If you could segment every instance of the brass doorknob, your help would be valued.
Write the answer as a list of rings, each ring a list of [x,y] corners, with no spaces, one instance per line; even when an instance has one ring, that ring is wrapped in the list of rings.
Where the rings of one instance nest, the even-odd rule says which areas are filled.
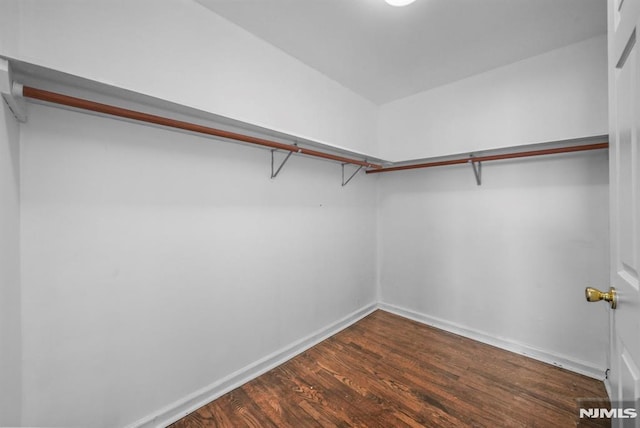
[[[585,290],[585,297],[588,302],[594,302],[604,300],[610,303],[612,309],[616,309],[617,305],[617,294],[614,287],[610,287],[609,292],[603,292],[595,288],[591,287],[587,287]]]

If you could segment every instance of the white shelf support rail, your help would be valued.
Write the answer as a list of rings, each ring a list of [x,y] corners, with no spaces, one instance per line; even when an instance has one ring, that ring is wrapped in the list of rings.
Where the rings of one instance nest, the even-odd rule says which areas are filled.
[[[27,119],[26,103],[22,97],[22,85],[14,82],[12,74],[11,66],[8,60],[0,58],[0,92],[3,98],[18,121],[24,123]]]

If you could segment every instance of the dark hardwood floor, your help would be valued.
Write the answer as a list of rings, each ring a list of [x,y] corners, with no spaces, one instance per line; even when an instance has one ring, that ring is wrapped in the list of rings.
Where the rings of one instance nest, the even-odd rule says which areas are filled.
[[[359,322],[276,368],[199,409],[171,426],[175,428],[220,427],[431,427],[439,426],[542,427],[609,426],[609,420],[592,421],[580,419],[577,398],[606,398],[606,391],[602,382],[550,365],[449,333],[382,311],[377,311]]]

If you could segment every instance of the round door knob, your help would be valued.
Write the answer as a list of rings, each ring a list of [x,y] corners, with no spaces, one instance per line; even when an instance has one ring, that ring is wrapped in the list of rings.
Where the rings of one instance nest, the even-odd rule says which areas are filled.
[[[591,287],[587,287],[585,290],[585,297],[588,302],[596,302],[602,300],[604,300],[610,303],[612,309],[616,309],[617,305],[617,295],[615,289],[611,286],[608,292],[603,292],[595,288]]]

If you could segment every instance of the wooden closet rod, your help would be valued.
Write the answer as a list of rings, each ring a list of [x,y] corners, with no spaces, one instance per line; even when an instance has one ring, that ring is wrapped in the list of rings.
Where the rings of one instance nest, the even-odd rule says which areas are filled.
[[[602,149],[607,149],[609,145],[607,142],[601,143],[547,149],[491,155],[484,156],[470,157],[459,159],[448,160],[389,167],[369,170],[366,171],[367,174],[405,170],[459,164],[465,164],[471,162],[479,162],[499,160],[528,157],[564,153]]]
[[[31,87],[24,86],[21,93],[25,97],[42,101],[119,117],[202,134],[218,137],[295,153],[326,159],[343,163],[358,165],[368,168],[379,169],[382,165],[336,155],[320,151],[277,142],[205,126],[177,120],[91,101]]]
[[[100,103],[88,100],[26,86],[22,86],[22,93],[24,97],[42,101],[119,117],[153,124],[242,142],[325,159],[370,168],[365,171],[368,174],[442,166],[526,157],[602,149],[608,148],[608,143],[600,143],[521,152],[481,156],[387,167],[377,164],[306,148],[299,147],[295,145],[276,142],[260,138],[168,118]]]

